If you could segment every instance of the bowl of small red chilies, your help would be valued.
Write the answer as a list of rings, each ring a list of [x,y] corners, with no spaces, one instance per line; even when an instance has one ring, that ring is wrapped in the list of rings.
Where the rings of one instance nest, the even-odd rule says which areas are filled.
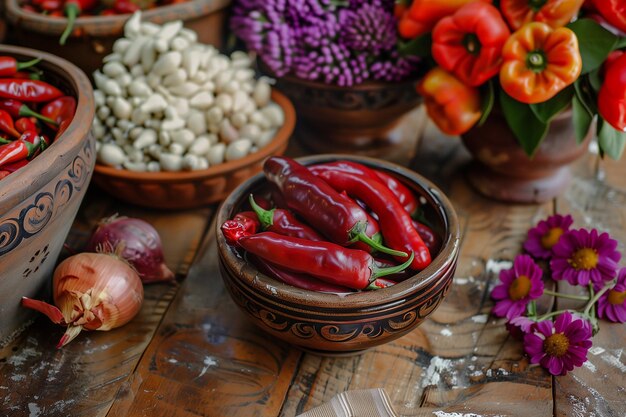
[[[262,172],[239,186],[222,204],[217,215],[217,237],[221,275],[233,300],[254,323],[274,336],[306,350],[328,355],[356,353],[402,336],[412,330],[434,311],[448,292],[456,266],[459,250],[459,228],[456,214],[450,202],[438,188],[418,174],[398,165],[377,159],[344,155],[319,155],[295,160],[285,157],[272,157],[266,160]]]

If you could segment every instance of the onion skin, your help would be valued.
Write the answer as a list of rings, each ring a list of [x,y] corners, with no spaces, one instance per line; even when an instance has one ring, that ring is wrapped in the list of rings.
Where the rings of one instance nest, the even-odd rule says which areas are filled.
[[[101,221],[87,243],[86,250],[92,252],[116,252],[136,269],[143,283],[150,283],[175,280],[174,274],[165,264],[160,237],[152,225],[142,219],[114,216]]]
[[[48,316],[53,322],[67,326],[67,329],[56,348],[64,346],[76,337],[82,329],[106,331],[126,324],[140,311],[143,300],[143,285],[136,271],[129,265],[112,254],[90,253],[80,253],[66,259],[56,267],[53,277],[53,297],[56,307],[40,301],[23,298],[22,305],[39,311]]]

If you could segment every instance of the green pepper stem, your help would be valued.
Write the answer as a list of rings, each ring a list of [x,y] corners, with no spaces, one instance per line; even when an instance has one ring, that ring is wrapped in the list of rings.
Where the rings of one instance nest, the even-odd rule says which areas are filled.
[[[398,265],[392,267],[380,268],[373,264],[371,277],[370,278],[370,283],[374,281],[377,278],[384,276],[402,272],[407,268],[408,268],[414,259],[415,255],[414,252],[411,252],[409,259],[402,264]]]
[[[60,45],[65,45],[67,39],[71,33],[74,27],[75,21],[77,17],[80,12],[79,6],[75,3],[66,4],[65,11],[66,16],[68,21],[65,29],[61,36],[60,41],[59,40]]]
[[[253,210],[256,214],[262,227],[264,230],[268,228],[273,225],[273,219],[275,208],[270,210],[266,210],[259,206],[255,201],[251,193],[249,196],[249,202]]]
[[[16,66],[17,70],[20,71],[20,70],[28,68],[35,65],[41,61],[43,59],[41,58],[37,58],[32,60],[24,62],[18,62]]]
[[[404,257],[408,256],[406,252],[395,250],[382,245],[382,244],[377,242],[368,236],[366,234],[363,230],[356,235],[356,240],[360,241],[365,243],[377,251],[394,256]]]
[[[54,125],[59,125],[55,121],[36,112],[35,112],[25,105],[22,105],[19,110],[19,116],[33,117],[37,118],[43,121]]]

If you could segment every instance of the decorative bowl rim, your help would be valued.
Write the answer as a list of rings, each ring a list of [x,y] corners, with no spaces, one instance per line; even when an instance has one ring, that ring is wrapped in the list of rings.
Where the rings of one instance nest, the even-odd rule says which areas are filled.
[[[272,140],[263,148],[240,159],[230,161],[201,170],[172,172],[138,172],[106,166],[96,163],[93,173],[99,176],[147,183],[171,183],[184,182],[214,177],[236,171],[257,161],[262,160],[273,154],[288,141],[294,129],[296,121],[295,109],[287,96],[272,88],[271,99],[284,110],[284,123],[276,132]]]
[[[370,291],[342,294],[316,292],[297,288],[280,282],[260,272],[254,267],[241,259],[226,242],[220,230],[220,225],[230,217],[230,213],[245,191],[259,187],[265,180],[263,172],[257,174],[239,185],[221,204],[216,215],[216,234],[219,257],[225,268],[235,272],[248,271],[255,277],[254,281],[238,277],[244,285],[260,295],[277,300],[279,294],[289,294],[288,302],[299,303],[303,307],[313,307],[334,308],[340,310],[351,310],[358,308],[391,303],[400,300],[438,281],[456,262],[460,251],[460,230],[457,215],[450,201],[440,189],[421,175],[397,164],[369,157],[338,154],[319,154],[295,159],[304,164],[324,162],[340,159],[351,160],[380,168],[416,183],[434,204],[446,227],[446,235],[443,240],[441,250],[430,265],[410,278],[391,287]],[[379,297],[382,293],[386,297]]]

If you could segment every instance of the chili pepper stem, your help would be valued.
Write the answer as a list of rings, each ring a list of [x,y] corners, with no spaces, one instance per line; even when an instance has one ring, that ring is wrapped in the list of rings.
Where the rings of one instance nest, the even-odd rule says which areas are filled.
[[[58,123],[53,120],[38,113],[32,110],[28,107],[24,105],[19,109],[20,116],[33,117],[43,121],[44,122],[52,124],[56,126]]]
[[[372,269],[372,273],[370,279],[370,283],[375,281],[377,278],[388,275],[399,273],[403,271],[410,266],[415,256],[414,252],[411,252],[409,259],[402,264],[391,267],[379,268],[374,265],[371,269]]]
[[[59,40],[60,45],[65,45],[66,42],[74,27],[75,21],[77,17],[80,12],[78,5],[74,3],[71,3],[66,5],[65,9],[65,13],[68,21],[65,29],[61,36],[60,41]]]
[[[266,210],[259,206],[255,201],[252,194],[249,195],[249,202],[253,210],[256,214],[264,231],[268,228],[273,225],[273,220],[275,209]]]
[[[18,62],[16,65],[18,71],[31,67],[39,63],[42,59],[43,58],[37,58],[32,60],[24,62]]]
[[[388,254],[394,256],[405,257],[409,255],[405,252],[396,250],[386,247],[367,236],[365,232],[366,226],[363,222],[359,222],[350,230],[349,235],[353,239],[351,239],[350,243],[353,243],[357,241],[360,241],[368,245],[374,249],[382,253]]]

